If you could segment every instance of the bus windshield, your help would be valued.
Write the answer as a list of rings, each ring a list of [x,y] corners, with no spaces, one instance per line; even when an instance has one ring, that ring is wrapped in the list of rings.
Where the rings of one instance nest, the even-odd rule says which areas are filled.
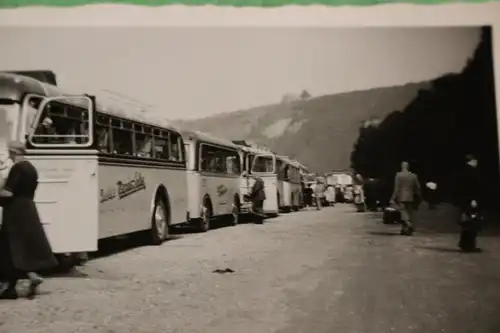
[[[0,141],[3,145],[10,141],[13,141],[17,139],[17,131],[19,115],[19,104],[9,103],[8,104],[0,102]]]
[[[88,109],[77,106],[72,103],[63,103],[60,101],[50,101],[43,109],[33,125],[33,135],[31,138],[32,144],[39,146],[47,145],[82,146],[90,146],[92,143],[92,136],[90,132]]]
[[[272,156],[256,156],[253,161],[253,163],[251,172],[254,173],[275,173],[275,165],[274,160]]]

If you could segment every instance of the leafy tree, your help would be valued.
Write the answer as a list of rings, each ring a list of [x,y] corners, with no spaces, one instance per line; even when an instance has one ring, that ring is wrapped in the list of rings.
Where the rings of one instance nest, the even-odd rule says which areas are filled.
[[[486,183],[491,185],[484,187],[485,198],[490,199],[490,205],[495,205],[500,183],[497,123],[496,119],[491,32],[491,28],[483,28],[480,42],[472,58],[461,74],[448,74],[434,80],[430,88],[420,91],[413,101],[401,112],[395,111],[388,116],[377,126],[362,126],[351,156],[351,164],[353,169],[364,176],[375,177],[389,188],[395,173],[399,168],[400,161],[409,160],[412,168],[419,176],[423,182],[431,180],[439,184],[440,193],[445,197],[449,196],[451,188],[450,175],[465,164],[464,157],[468,152],[478,155],[480,171]]]

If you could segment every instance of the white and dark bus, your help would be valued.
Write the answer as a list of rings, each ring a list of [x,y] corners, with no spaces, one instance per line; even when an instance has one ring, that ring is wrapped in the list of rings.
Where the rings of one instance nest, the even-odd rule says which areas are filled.
[[[280,194],[278,188],[278,178],[276,166],[276,154],[269,150],[261,147],[253,147],[243,141],[232,141],[240,147],[241,151],[242,170],[244,171],[240,180],[240,192],[242,197],[249,193],[255,181],[248,175],[252,174],[261,178],[264,182],[265,192],[266,198],[263,204],[263,209],[264,213],[270,216],[277,216],[279,213]],[[244,212],[248,212],[251,204],[241,201],[243,202],[242,209]]]
[[[71,95],[56,87],[25,76],[0,72],[0,143],[15,140],[26,143],[26,158],[36,166],[39,174],[39,184],[35,200],[41,219],[54,253],[59,254],[97,251],[98,240],[143,231],[147,232],[152,243],[159,244],[168,237],[169,227],[187,220],[187,193],[186,166],[183,141],[179,131],[161,118],[136,110],[96,103],[95,97],[84,95]]]
[[[209,230],[214,219],[229,218],[232,225],[238,224],[241,211],[240,182],[241,173],[240,148],[231,142],[208,134],[195,131],[182,131],[187,157],[187,165],[188,203],[189,221],[197,225],[200,231],[205,232]]]

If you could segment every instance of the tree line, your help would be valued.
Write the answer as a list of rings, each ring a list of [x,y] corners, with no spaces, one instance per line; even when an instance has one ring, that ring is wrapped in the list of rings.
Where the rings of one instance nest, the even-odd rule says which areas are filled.
[[[484,181],[484,194],[488,204],[495,207],[500,183],[499,170],[499,158],[494,83],[491,28],[483,27],[481,33],[481,40],[473,55],[460,74],[448,74],[431,81],[430,88],[421,90],[411,103],[405,109],[394,111],[381,121],[365,121],[359,129],[359,134],[351,155],[351,166],[354,172],[361,174],[366,179],[371,178],[377,180],[378,192],[384,202],[388,201],[393,184],[394,175],[399,170],[401,161],[406,160],[410,162],[412,170],[418,174],[421,182],[432,181],[438,183],[438,194],[442,200],[450,199],[453,187],[452,175],[465,164],[465,156],[470,153],[478,157],[480,171]]]

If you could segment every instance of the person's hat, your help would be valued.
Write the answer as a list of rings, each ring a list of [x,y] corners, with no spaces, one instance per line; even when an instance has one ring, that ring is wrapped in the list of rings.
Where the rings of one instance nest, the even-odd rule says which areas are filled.
[[[20,153],[24,153],[25,151],[25,146],[22,142],[18,141],[12,141],[8,143],[8,147],[7,147],[10,152]]]
[[[42,122],[43,125],[47,126],[51,126],[53,123],[52,119],[48,117],[45,117]]]

